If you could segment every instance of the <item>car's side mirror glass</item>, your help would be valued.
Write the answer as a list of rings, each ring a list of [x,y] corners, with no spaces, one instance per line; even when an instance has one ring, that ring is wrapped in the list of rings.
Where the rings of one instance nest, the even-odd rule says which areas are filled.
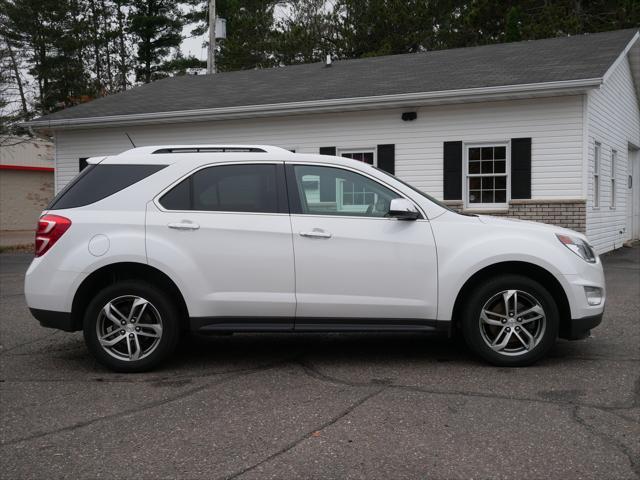
[[[420,218],[420,214],[414,204],[408,200],[404,198],[396,198],[391,200],[390,205],[388,216],[400,220],[415,220]]]

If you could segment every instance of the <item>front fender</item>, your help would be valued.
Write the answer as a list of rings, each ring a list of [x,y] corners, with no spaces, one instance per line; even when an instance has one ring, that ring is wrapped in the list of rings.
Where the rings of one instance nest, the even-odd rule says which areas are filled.
[[[461,289],[472,276],[486,267],[505,262],[523,262],[535,265],[547,271],[560,283],[566,294],[571,290],[565,275],[575,274],[576,266],[565,247],[555,241],[552,233],[527,231],[522,232],[517,229],[493,229],[489,232],[486,225],[481,224],[446,222],[441,225],[433,225],[438,247],[438,266],[439,278],[438,301],[438,320],[447,321],[451,320],[456,299]]]

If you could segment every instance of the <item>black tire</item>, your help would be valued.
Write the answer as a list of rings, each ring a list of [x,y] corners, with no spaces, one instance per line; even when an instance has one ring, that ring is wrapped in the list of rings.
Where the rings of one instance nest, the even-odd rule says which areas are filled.
[[[85,342],[89,350],[99,362],[113,371],[127,373],[142,372],[151,370],[172,354],[175,349],[180,337],[180,316],[175,304],[171,301],[169,296],[162,290],[145,282],[130,280],[126,280],[108,286],[95,295],[89,304],[85,312],[83,324],[83,330]],[[157,313],[160,317],[161,332],[159,340],[135,335],[136,341],[140,340],[138,346],[148,342],[152,344],[147,355],[136,360],[121,359],[115,356],[118,352],[110,353],[106,350],[115,351],[102,346],[99,339],[99,322],[110,323],[104,317],[103,309],[109,303],[120,298],[123,303],[134,296],[148,301],[148,306],[137,325],[130,324],[129,328],[140,328],[155,335],[156,332],[145,327],[149,322],[145,319],[154,319]],[[116,349],[123,349],[122,345],[128,346],[130,334],[125,334],[126,338],[120,341]],[[117,328],[112,327],[114,335],[121,335]]]
[[[525,276],[509,274],[489,279],[476,286],[466,298],[462,311],[461,325],[464,338],[469,348],[486,361],[497,366],[519,367],[531,365],[546,355],[553,346],[558,335],[559,319],[559,310],[551,294],[539,283]],[[519,297],[524,301],[535,300],[543,310],[544,320],[528,323],[526,329],[534,331],[530,338],[523,333],[524,324],[512,323],[518,320],[510,316],[509,312],[505,310],[506,324],[497,326],[483,324],[480,319],[483,308],[487,305],[498,305],[501,292],[515,290],[525,293]],[[503,341],[512,329],[507,349],[499,352],[489,346],[491,332],[503,332],[501,337],[499,333],[494,333],[496,340],[499,336]],[[530,342],[536,345],[528,349],[515,335],[516,327],[522,339],[536,338]],[[504,323],[502,318],[492,317],[500,322]],[[511,305],[515,303],[512,296]],[[537,316],[531,312],[530,317]],[[544,323],[544,328],[538,327]],[[523,351],[518,353],[518,347]]]

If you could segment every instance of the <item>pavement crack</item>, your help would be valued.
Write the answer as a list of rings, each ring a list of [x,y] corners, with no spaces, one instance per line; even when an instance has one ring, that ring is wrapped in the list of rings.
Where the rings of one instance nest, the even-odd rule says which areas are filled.
[[[620,405],[606,406],[584,403],[579,403],[569,400],[557,400],[541,398],[523,397],[518,397],[477,392],[469,392],[457,390],[440,390],[430,389],[414,385],[397,384],[390,382],[386,385],[391,389],[394,389],[434,395],[470,397],[522,402],[547,404],[560,406],[564,406],[568,405],[588,408],[592,408],[610,413],[616,414],[616,410],[626,410],[634,408],[638,399],[639,395],[635,394],[630,404]],[[325,374],[308,361],[298,360],[298,364],[302,367],[303,372],[309,376],[320,381],[337,385],[343,385],[353,387],[371,387],[379,385],[379,382],[374,381],[370,382],[357,382],[349,381]],[[640,389],[640,378],[636,383],[636,389]]]
[[[152,383],[161,385],[166,382],[173,383],[183,381],[194,380],[224,375],[255,371],[256,367],[249,367],[245,368],[232,369],[225,371],[208,371],[200,373],[166,376],[152,376],[144,375],[144,378],[128,378],[133,376],[129,374],[121,376],[107,374],[107,376],[101,377],[95,377],[84,379],[54,378],[18,379],[6,378],[0,378],[0,381],[10,384],[49,383],[84,383],[145,384]],[[284,362],[282,359],[276,363]],[[273,366],[273,361],[268,364]],[[290,359],[285,360],[290,362]]]
[[[615,438],[605,433],[600,431],[580,416],[579,411],[582,407],[578,405],[574,405],[570,411],[570,416],[573,421],[584,428],[592,435],[600,439],[606,444],[615,448],[627,457],[631,468],[637,478],[640,478],[640,461],[626,445]]]
[[[148,410],[169,404],[197,394],[209,388],[223,384],[241,377],[247,375],[268,370],[277,367],[290,360],[288,359],[284,362],[280,361],[273,364],[258,367],[234,374],[230,374],[224,378],[184,391],[179,394],[164,399],[151,402],[123,411],[75,423],[67,426],[44,432],[35,433],[27,436],[14,439],[0,444],[1,448],[37,439],[51,435],[72,431],[104,421],[128,417]]]
[[[303,360],[299,360],[298,363],[301,368],[306,375],[318,380],[336,385],[340,385],[352,387],[368,387],[374,385],[370,382],[351,382],[335,377],[325,374],[315,367],[312,363]]]
[[[256,463],[245,468],[228,476],[219,477],[222,479],[229,480],[237,478],[259,467],[264,464],[273,460],[291,450],[306,440],[312,437],[312,434],[319,432],[335,424],[355,410],[357,408],[384,391],[389,387],[384,386],[363,396],[335,416],[319,426],[311,430],[306,432],[274,453]]]
[[[0,355],[4,355],[12,351],[22,347],[28,345],[47,339],[51,337],[60,333],[60,332],[61,331],[57,330],[47,335],[42,336],[32,340],[19,344],[5,350],[0,351]]]

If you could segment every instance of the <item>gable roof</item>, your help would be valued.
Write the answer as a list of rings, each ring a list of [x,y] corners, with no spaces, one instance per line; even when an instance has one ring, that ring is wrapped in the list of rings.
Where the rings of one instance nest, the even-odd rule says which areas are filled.
[[[50,127],[152,118],[167,118],[177,115],[188,116],[193,113],[246,111],[253,109],[271,110],[275,106],[313,104],[319,105],[353,101],[363,104],[372,99],[401,97],[410,99],[425,94],[435,97],[463,91],[519,91],[538,86],[567,86],[581,87],[598,85],[607,71],[638,33],[637,28],[592,34],[464,48],[340,61],[335,61],[330,67],[317,63],[258,70],[235,71],[202,76],[180,76],[161,80],[44,116],[29,123],[33,127]]]

